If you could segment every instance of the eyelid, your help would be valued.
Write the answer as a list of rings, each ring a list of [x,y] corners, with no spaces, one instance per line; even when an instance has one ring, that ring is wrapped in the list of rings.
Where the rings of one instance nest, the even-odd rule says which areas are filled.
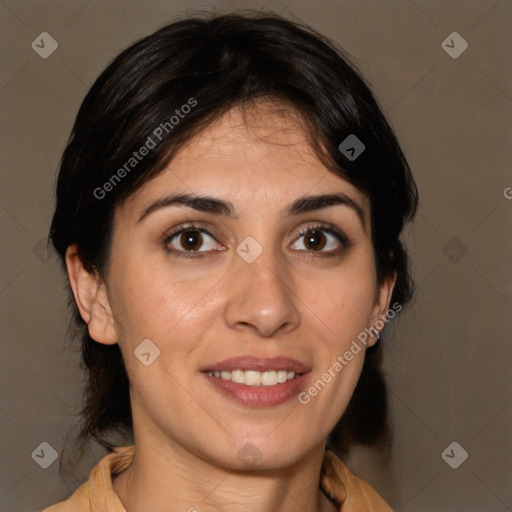
[[[305,249],[297,251],[304,257],[308,259],[313,258],[336,258],[340,259],[352,245],[352,242],[343,231],[332,225],[321,223],[323,224],[315,224],[302,228],[298,231],[296,240],[303,237],[309,232],[313,232],[318,231],[326,233],[334,237],[338,243],[340,247],[326,251],[322,250],[318,251]],[[297,243],[295,240],[293,244]]]
[[[209,231],[202,227],[198,225],[192,224],[187,224],[175,230],[172,230],[164,235],[164,241],[169,241],[186,231],[192,230],[207,234],[213,236]]]
[[[300,229],[297,234],[299,236],[303,236],[309,231],[323,231],[328,233],[336,237],[345,248],[349,248],[352,244],[352,240],[341,230],[335,226],[331,224],[325,223],[316,223]]]

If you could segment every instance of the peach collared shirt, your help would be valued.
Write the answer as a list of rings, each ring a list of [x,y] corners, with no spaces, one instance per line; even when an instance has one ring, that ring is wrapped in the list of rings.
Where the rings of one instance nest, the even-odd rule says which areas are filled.
[[[46,508],[41,512],[127,512],[114,491],[112,483],[112,475],[121,472],[129,466],[134,456],[135,450],[134,446],[118,447],[111,453],[102,458],[92,470],[88,481],[81,485],[67,500]],[[372,486],[352,473],[348,468],[333,452],[325,450],[321,473],[320,484],[321,488],[325,493],[339,508],[340,512],[394,512],[380,496]]]

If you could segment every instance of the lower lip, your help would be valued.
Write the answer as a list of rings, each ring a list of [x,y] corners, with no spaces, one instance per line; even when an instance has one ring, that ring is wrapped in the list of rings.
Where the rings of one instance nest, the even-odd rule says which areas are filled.
[[[271,386],[249,386],[231,381],[226,380],[203,373],[203,374],[213,386],[225,395],[237,402],[247,406],[262,408],[274,406],[281,404],[298,395],[306,380],[308,373],[302,374],[284,383]]]

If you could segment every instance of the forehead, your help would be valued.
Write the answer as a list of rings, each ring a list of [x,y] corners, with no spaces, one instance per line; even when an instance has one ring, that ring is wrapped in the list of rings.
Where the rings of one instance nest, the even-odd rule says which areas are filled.
[[[192,193],[214,195],[245,206],[259,207],[277,205],[281,208],[295,198],[309,193],[313,194],[340,192],[348,194],[364,209],[369,208],[366,196],[346,180],[335,174],[324,166],[310,145],[299,114],[289,107],[269,102],[260,102],[248,107],[235,107],[212,123],[189,141],[180,149],[164,171],[141,187],[125,204],[131,210],[135,210],[159,196],[172,192]]]
[[[242,152],[250,154],[259,154],[263,151],[268,152],[272,150],[285,153],[294,150],[303,157],[309,154],[313,155],[302,126],[302,120],[298,112],[287,106],[262,101],[248,106],[238,106],[233,108],[212,123],[200,133],[181,150],[184,152],[193,148],[196,154],[203,154],[223,156]]]

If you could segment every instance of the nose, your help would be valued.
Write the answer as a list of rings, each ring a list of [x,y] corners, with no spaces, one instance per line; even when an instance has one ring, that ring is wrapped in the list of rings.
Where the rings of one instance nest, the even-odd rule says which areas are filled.
[[[292,330],[300,324],[300,313],[296,306],[297,297],[294,293],[292,279],[284,267],[285,263],[278,264],[273,254],[264,251],[254,262],[248,263],[239,258],[235,264],[235,268],[231,273],[231,278],[229,284],[230,292],[225,311],[226,321],[229,327],[236,329],[248,329],[252,330],[261,337],[272,337]]]

